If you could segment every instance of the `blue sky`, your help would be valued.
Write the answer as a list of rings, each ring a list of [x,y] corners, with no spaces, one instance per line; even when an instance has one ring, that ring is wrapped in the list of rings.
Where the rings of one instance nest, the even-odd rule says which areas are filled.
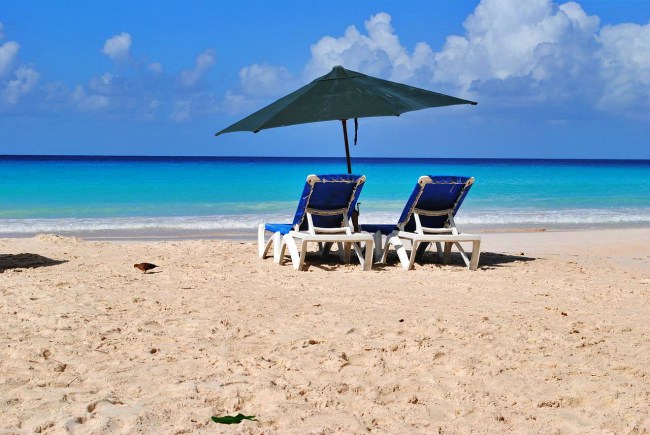
[[[400,117],[360,119],[359,144],[351,149],[353,156],[650,159],[650,0],[586,0],[565,3],[548,0],[324,1],[121,1],[101,2],[0,0],[0,154],[343,156],[341,124],[330,122],[213,137],[214,133],[341,64],[350,69],[480,102],[475,106],[437,108],[408,113]]]

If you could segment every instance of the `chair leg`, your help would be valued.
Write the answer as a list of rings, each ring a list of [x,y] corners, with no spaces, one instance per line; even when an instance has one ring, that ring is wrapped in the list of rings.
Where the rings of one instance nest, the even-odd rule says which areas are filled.
[[[349,264],[351,259],[351,243],[350,243],[344,242],[346,243],[339,244],[343,246],[343,252],[342,250],[343,256],[342,260],[345,264]]]
[[[345,244],[341,242],[336,242],[337,248],[337,254],[340,260],[340,261],[345,262]],[[330,246],[334,244],[329,242]]]
[[[421,258],[421,257],[429,246],[429,242],[422,242],[418,247],[418,248],[416,251],[416,258]]]
[[[382,252],[382,256],[380,262],[386,264],[387,262],[387,258],[391,243],[390,244],[390,239],[391,238],[387,237],[384,247],[383,251]]]
[[[364,250],[361,248],[360,243],[356,243],[352,242],[353,243],[347,243],[345,244],[351,248],[350,253],[350,255],[353,250],[358,259],[363,270],[365,259]],[[349,258],[346,264],[349,264],[350,260],[350,258]],[[366,251],[368,248],[368,246],[366,246]]]
[[[365,258],[362,262],[362,257],[360,254],[362,253],[360,248],[358,249],[358,253],[362,268],[363,271],[369,271],[372,269],[372,265],[374,257],[374,241],[367,241],[365,248]],[[358,248],[358,245],[355,243],[354,245]]]
[[[307,243],[309,243],[305,240],[302,240],[301,247],[300,255],[298,264],[294,263],[294,269],[297,270],[302,271],[304,266],[306,253],[307,251]]]
[[[441,242],[435,242],[437,251],[437,256],[438,254],[439,259],[444,260],[444,255],[443,250],[441,244]]]
[[[322,256],[328,255],[330,251],[333,244],[334,243],[328,242],[326,243],[319,243],[319,255]]]
[[[409,257],[408,268],[405,270],[409,270],[413,269],[414,263],[419,251],[419,249],[421,242],[417,240],[413,239],[412,242],[411,254]]]
[[[258,254],[260,258],[265,259],[268,252],[273,239],[271,238],[265,241],[265,225],[261,223],[258,227]]]
[[[271,237],[269,241],[269,244],[273,243],[273,249],[274,261],[275,263],[279,263],[279,261],[281,254],[282,236],[279,232],[275,232]],[[267,250],[268,252],[268,247]]]
[[[392,242],[391,243],[392,238],[397,236],[397,232],[394,232],[386,236],[385,242],[383,246],[381,261],[382,263],[386,264],[387,260],[388,253],[390,249]],[[396,249],[398,248],[397,247],[393,245]],[[380,234],[379,232],[375,234]]]
[[[473,243],[472,255],[469,268],[471,270],[477,270],[480,254],[480,240],[474,240]]]
[[[444,261],[443,260],[444,264],[449,264],[451,260],[451,252],[453,244],[452,242],[445,242],[444,247],[444,253],[443,257]]]
[[[284,263],[284,259],[287,247],[287,243],[283,237],[281,241],[279,253],[278,257],[274,257],[274,262],[279,265],[281,265]]]
[[[383,250],[382,239],[382,235],[380,231],[378,231],[373,235],[374,245],[374,261],[383,261],[382,258]]]
[[[384,252],[384,256],[386,256],[389,245],[392,244],[395,248],[399,259],[403,269],[408,270],[409,268],[410,261],[406,253],[406,251],[402,241],[399,237],[393,236],[386,242],[386,248]]]
[[[464,262],[467,267],[470,268],[470,261],[467,257],[467,255],[465,251],[458,241],[454,243],[459,251]]]
[[[284,256],[285,249],[288,249],[294,269],[298,269],[301,261],[301,256],[298,251],[297,246],[293,237],[289,234],[282,237],[280,257],[278,264],[282,264]]]

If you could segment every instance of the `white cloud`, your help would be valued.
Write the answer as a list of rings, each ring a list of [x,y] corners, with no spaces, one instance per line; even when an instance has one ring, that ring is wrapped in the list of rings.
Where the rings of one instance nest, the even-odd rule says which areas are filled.
[[[132,42],[131,34],[124,32],[107,39],[102,50],[104,54],[117,61],[124,61],[130,59],[130,49]]]
[[[169,116],[169,120],[176,122],[186,122],[197,116],[202,116],[208,114],[213,114],[217,112],[219,108],[219,104],[213,94],[209,92],[198,92],[172,101],[173,109]]]
[[[184,96],[179,99],[175,99],[172,103],[173,108],[169,116],[169,120],[180,123],[189,121],[193,115],[213,112],[216,104],[212,94],[204,90],[205,84],[203,80],[205,76],[212,68],[216,63],[216,52],[212,49],[207,49],[196,57],[194,68],[181,71],[177,79],[177,82],[183,91]]]
[[[84,111],[95,111],[105,109],[110,105],[110,100],[107,96],[95,94],[88,95],[82,85],[77,85],[71,95],[71,100],[76,107]]]
[[[468,90],[474,81],[484,81],[492,79],[505,80],[512,78],[529,77],[535,80],[546,80],[554,77],[563,80],[560,76],[577,78],[590,63],[594,49],[594,34],[599,24],[598,17],[587,15],[577,3],[570,2],[558,6],[550,0],[483,0],[465,22],[466,36],[449,36],[441,52],[435,53],[435,63],[434,81],[454,84],[463,90]]]
[[[550,0],[482,0],[465,22],[466,35],[449,35],[442,50],[435,54],[434,83],[454,86],[465,95],[506,105],[509,99],[537,105],[545,101],[570,101],[624,115],[650,118],[650,24],[642,25],[628,23],[600,28],[600,19],[596,16],[589,16],[576,1],[558,4]]]
[[[600,73],[605,85],[602,96],[598,102],[599,106],[606,110],[615,110],[633,111],[647,118],[650,110],[650,23],[643,26],[635,24],[622,24],[614,26],[605,26],[600,32],[599,37],[602,47],[598,54],[601,65]]]
[[[231,115],[235,115],[255,109],[259,109],[260,108],[255,101],[248,98],[245,95],[231,91],[227,91],[224,98],[222,105],[224,112]]]
[[[196,86],[207,72],[216,64],[216,52],[212,49],[207,49],[196,57],[195,66],[193,69],[184,70],[180,73],[179,80],[182,87],[188,88],[192,88]]]
[[[93,94],[108,95],[106,96],[117,95],[128,95],[133,92],[133,84],[125,77],[107,72],[99,76],[93,77],[88,83],[87,87]]]
[[[286,68],[282,67],[256,63],[243,68],[239,71],[240,87],[235,91],[231,90],[227,91],[220,106],[221,110],[229,114],[237,114],[248,111],[258,109],[264,105],[269,103],[273,98],[279,98],[289,92],[296,90],[301,84]]]
[[[201,114],[213,111],[215,105],[213,96],[203,88],[203,78],[216,62],[215,50],[207,49],[196,57],[194,68],[183,70],[178,77],[171,77],[165,74],[162,63],[129,62],[126,69],[119,66],[116,71],[106,72],[93,77],[84,85],[78,84],[70,96],[70,100],[77,109],[87,111],[103,111],[117,117],[132,117],[136,119],[150,121],[159,116],[164,116],[175,122],[186,122],[195,114]],[[106,52],[120,59],[131,59],[128,49],[129,44],[118,44],[115,36],[106,42],[114,42]],[[123,48],[118,50],[118,46]]]
[[[69,88],[62,82],[47,82],[40,85],[39,74],[35,68],[21,63],[19,57],[20,44],[13,41],[0,43],[0,111],[18,111],[22,107],[32,111],[57,111],[74,110],[90,112],[101,112],[117,118],[130,118],[148,121],[163,117],[176,122],[185,122],[194,117],[216,112],[220,105],[211,91],[206,76],[216,63],[216,52],[209,48],[197,55],[193,67],[182,70],[178,76],[167,75],[161,62],[134,61],[131,54],[132,38],[129,33],[124,32],[107,39],[100,51],[116,62],[115,68],[92,76],[85,81]],[[253,87],[256,79],[263,84],[262,76],[251,74],[248,83]],[[0,32],[4,29],[0,22]],[[25,98],[30,93],[30,99]]]
[[[244,93],[249,96],[265,97],[278,95],[294,83],[292,76],[286,68],[266,65],[254,64],[249,66],[242,68],[239,73],[240,82]]]
[[[195,62],[177,75],[166,73],[161,62],[134,62],[131,54],[132,36],[125,32],[107,38],[101,52],[117,62],[115,70],[94,76],[71,90],[62,85],[39,84],[39,74],[34,68],[21,62],[21,45],[14,41],[0,42],[0,103],[6,106],[31,103],[24,95],[41,93],[45,108],[48,104],[84,110],[109,110],[116,114],[143,118],[166,117],[175,122],[183,122],[218,109],[232,114],[251,111],[297,88],[304,82],[326,73],[337,64],[369,74],[469,98],[476,98],[487,109],[517,103],[546,108],[550,102],[571,102],[571,106],[594,107],[620,114],[640,113],[647,118],[650,111],[650,25],[624,24],[601,27],[599,18],[589,14],[576,2],[557,3],[553,0],[481,0],[465,21],[463,34],[448,36],[443,46],[434,51],[425,39],[410,47],[402,44],[389,14],[382,12],[370,16],[361,29],[351,25],[340,35],[324,36],[311,45],[311,58],[300,73],[294,75],[286,67],[253,62],[239,71],[239,85],[217,102],[210,88],[209,74],[216,64],[216,52],[208,48],[196,56]],[[0,22],[0,39],[4,38],[5,27]]]
[[[329,36],[322,37],[316,44],[311,46],[312,57],[305,70],[305,75],[312,78],[325,74],[334,66],[341,65],[349,69],[362,71],[369,74],[385,76],[394,80],[406,80],[416,75],[418,68],[429,67],[433,64],[433,54],[431,49],[424,41],[417,44],[412,54],[402,45],[391,24],[392,17],[388,14],[383,12],[372,16],[364,24],[367,35],[362,34],[355,26],[348,27],[342,37],[336,38]]]
[[[12,40],[0,45],[0,78],[1,78],[10,72],[17,59],[17,55],[20,49],[20,45]]]
[[[21,64],[19,60],[18,55],[21,45],[14,41],[9,41],[0,45],[0,105],[11,106],[15,106],[23,96],[32,92],[35,88],[40,76],[36,69],[28,65]],[[0,21],[0,39],[4,39],[4,26]]]
[[[14,73],[15,78],[14,78],[8,82],[2,94],[5,102],[11,105],[15,105],[22,96],[32,91],[39,79],[39,73],[31,67],[25,66],[20,66]]]
[[[411,52],[401,44],[397,33],[391,24],[391,16],[383,12],[372,16],[364,23],[365,33],[350,25],[341,37],[325,36],[311,46],[311,58],[304,71],[307,78],[312,79],[329,71],[332,66],[339,64],[351,69],[397,81],[402,81],[485,102],[491,107],[559,105],[569,101],[573,107],[598,108],[621,114],[634,114],[650,118],[650,25],[624,24],[600,28],[600,18],[586,13],[578,2],[557,3],[552,0],[482,0],[464,22],[465,32],[461,35],[449,35],[440,51],[434,52],[426,42],[419,42]]]

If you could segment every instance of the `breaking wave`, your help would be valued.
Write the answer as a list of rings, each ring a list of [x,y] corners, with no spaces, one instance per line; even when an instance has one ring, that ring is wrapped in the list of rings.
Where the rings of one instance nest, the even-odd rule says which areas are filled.
[[[74,218],[54,219],[0,219],[0,236],[17,236],[42,233],[64,233],[79,234],[100,232],[134,234],[149,234],[157,232],[206,235],[232,232],[253,233],[260,223],[269,222],[290,222],[293,216],[282,214],[243,214],[235,215],[168,217]],[[466,210],[457,216],[457,225],[475,228],[521,227],[542,226],[548,228],[576,228],[646,226],[650,226],[650,210],[645,208],[633,209],[603,209],[525,210],[500,209],[486,210]],[[362,215],[360,223],[393,223],[399,218],[399,212],[369,212]]]

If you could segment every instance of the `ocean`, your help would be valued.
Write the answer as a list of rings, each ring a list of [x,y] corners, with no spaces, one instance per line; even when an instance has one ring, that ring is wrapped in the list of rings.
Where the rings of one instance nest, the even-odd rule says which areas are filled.
[[[53,233],[91,238],[118,238],[251,237],[260,222],[290,222],[307,174],[345,173],[345,160],[336,158],[164,157],[33,156],[0,156],[0,237],[28,236],[40,233]],[[360,199],[361,223],[391,223],[396,221],[408,196],[420,175],[463,175],[475,177],[476,181],[457,216],[459,227],[467,231],[510,229],[543,228],[552,230],[650,226],[650,160],[642,160],[400,159],[356,158],[352,161],[354,173],[368,176]]]

